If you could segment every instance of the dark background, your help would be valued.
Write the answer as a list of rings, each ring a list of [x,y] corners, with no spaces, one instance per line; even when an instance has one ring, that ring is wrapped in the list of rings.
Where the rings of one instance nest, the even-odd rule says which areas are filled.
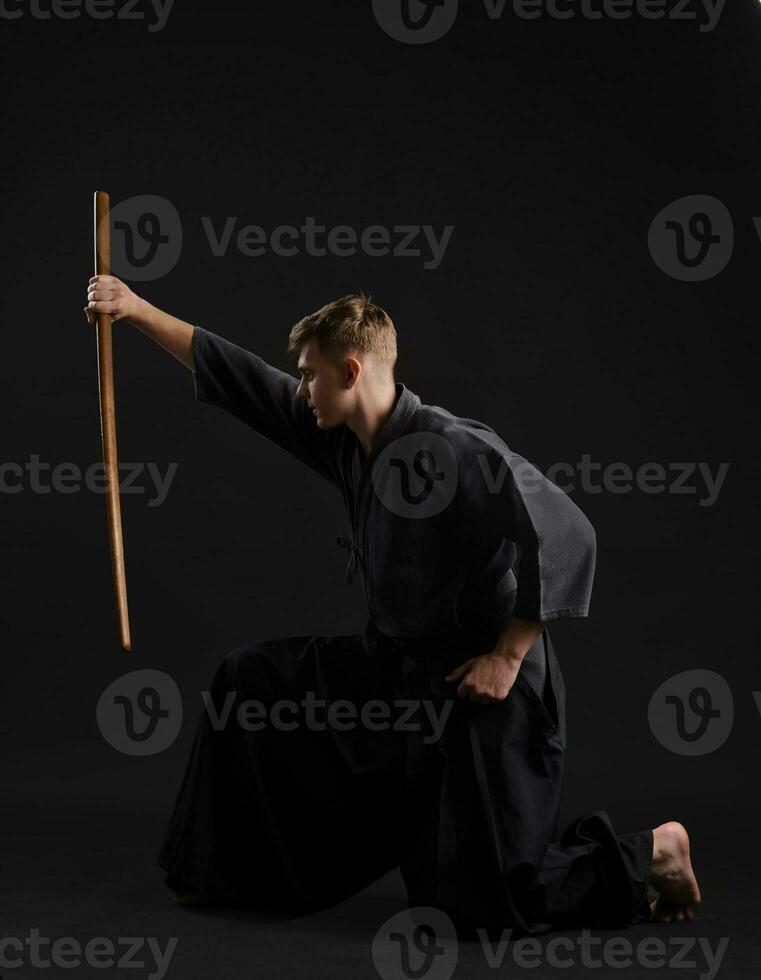
[[[425,401],[491,424],[512,448],[546,470],[553,462],[699,462],[731,465],[716,504],[701,508],[698,494],[571,494],[598,531],[598,563],[590,618],[553,623],[552,634],[568,687],[569,740],[564,817],[604,807],[621,833],[677,818],[691,830],[696,870],[704,887],[703,929],[730,936],[739,977],[759,953],[728,911],[749,908],[737,891],[758,865],[746,835],[757,826],[757,623],[757,282],[761,245],[751,219],[761,211],[758,189],[761,3],[732,0],[711,34],[688,22],[522,20],[509,13],[492,23],[477,2],[463,3],[453,30],[431,45],[403,45],[381,31],[368,2],[199,5],[178,0],[162,32],[128,21],[2,20],[3,131],[2,462],[71,462],[84,469],[101,458],[95,337],[82,312],[92,265],[92,192],[104,188],[115,204],[136,194],[159,194],[176,205],[185,230],[181,260],[166,277],[133,287],[153,303],[294,371],[284,352],[290,325],[331,299],[363,287],[393,316],[400,348],[397,376]],[[4,928],[19,936],[33,924],[61,936],[80,920],[82,935],[192,932],[202,923],[212,951],[222,941],[214,920],[171,910],[171,925],[150,926],[171,902],[153,858],[186,761],[198,699],[222,656],[241,641],[288,634],[360,632],[366,618],[360,587],[342,584],[346,557],[333,540],[347,529],[339,496],[327,483],[228,415],[195,402],[191,375],[131,326],[115,327],[119,456],[179,468],[165,504],[151,509],[145,496],[125,496],[123,514],[134,653],[119,648],[106,531],[106,498],[88,492],[0,494],[3,567],[1,747],[4,771]],[[322,225],[455,225],[443,262],[435,271],[408,257],[212,255],[200,219],[230,217],[269,229],[313,216]],[[158,756],[138,760],[118,754],[100,737],[93,710],[105,685],[138,666],[173,674],[183,693],[187,721],[176,744]],[[695,667],[717,670],[735,697],[735,728],[722,748],[694,759],[670,753],[650,733],[646,707],[655,688],[672,675]],[[649,223],[668,202],[693,194],[717,196],[734,216],[734,256],[722,274],[706,282],[680,283],[657,268],[647,247]],[[220,920],[229,952],[253,940],[251,923]],[[277,975],[297,976],[308,967],[293,950],[280,949]],[[101,926],[92,906],[110,909],[119,925]],[[249,976],[234,958],[215,975]],[[353,975],[373,975],[364,950]],[[388,901],[401,901],[400,882],[391,880]],[[265,950],[256,968],[276,972]],[[327,936],[338,919],[320,916]]]

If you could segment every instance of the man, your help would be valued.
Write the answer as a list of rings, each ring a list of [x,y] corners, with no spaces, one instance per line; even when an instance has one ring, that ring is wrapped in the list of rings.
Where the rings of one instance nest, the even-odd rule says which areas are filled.
[[[587,616],[595,564],[595,531],[577,506],[484,424],[427,404],[394,378],[397,336],[389,315],[362,295],[343,297],[302,320],[290,331],[289,352],[298,354],[299,381],[204,328],[186,323],[151,306],[113,276],[90,279],[86,315],[102,312],[130,321],[193,372],[196,399],[224,409],[316,471],[342,492],[352,536],[336,538],[350,553],[346,580],[361,575],[370,614],[360,636],[293,636],[242,644],[228,655],[218,669],[158,860],[181,903],[233,903],[314,910],[340,901],[399,865],[411,905],[433,905],[448,912],[463,936],[477,928],[531,935],[562,925],[621,925],[649,919],[683,921],[700,900],[684,827],[676,822],[618,837],[601,809],[579,818],[557,838],[565,733],[565,687],[546,624],[555,618]],[[360,713],[361,724],[348,724],[336,714],[339,703]],[[315,715],[317,705],[328,708],[328,724]],[[649,904],[648,883],[660,894]]]

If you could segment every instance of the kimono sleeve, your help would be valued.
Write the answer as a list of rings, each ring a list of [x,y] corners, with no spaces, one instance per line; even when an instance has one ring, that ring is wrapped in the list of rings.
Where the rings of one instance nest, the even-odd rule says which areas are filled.
[[[524,458],[512,452],[496,437],[488,442],[480,440],[472,443],[459,473],[466,514],[485,532],[496,531],[518,546],[517,593],[513,615],[530,620],[541,621],[564,617],[584,617],[588,614],[596,561],[596,536],[593,526],[580,509],[567,495]]]
[[[335,484],[338,480],[330,433],[321,431],[303,398],[297,397],[298,380],[269,364],[258,356],[199,326],[195,326],[192,341],[192,371],[197,401],[215,405],[238,418],[269,441],[279,446]]]

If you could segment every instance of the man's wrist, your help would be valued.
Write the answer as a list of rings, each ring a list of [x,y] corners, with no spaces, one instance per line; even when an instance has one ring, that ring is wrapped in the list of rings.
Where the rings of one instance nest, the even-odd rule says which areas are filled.
[[[523,659],[534,644],[544,628],[542,621],[527,620],[517,617],[513,617],[497,641],[495,652],[509,662],[520,665]]]
[[[145,300],[138,296],[135,296],[135,302],[134,307],[125,318],[134,325],[138,327],[148,326],[151,322],[152,314],[155,313],[155,308]]]
[[[520,665],[528,650],[517,646],[514,640],[507,640],[501,637],[497,644],[494,652],[506,661]]]

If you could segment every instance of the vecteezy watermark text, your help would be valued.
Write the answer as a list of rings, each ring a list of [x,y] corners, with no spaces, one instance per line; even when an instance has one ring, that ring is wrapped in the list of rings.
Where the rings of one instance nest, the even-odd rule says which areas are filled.
[[[120,21],[145,21],[149,32],[154,33],[163,30],[176,0],[0,0],[0,18],[7,20],[17,20],[23,17],[29,17],[35,20],[45,21],[53,19],[68,21],[85,16],[95,20],[108,20],[114,18]]]
[[[659,937],[645,937],[636,942],[622,936],[607,938],[592,935],[588,928],[583,928],[577,937],[557,936],[547,941],[545,947],[538,938],[525,937],[512,941],[511,948],[514,964],[522,969],[539,966],[542,958],[552,967],[567,968],[579,962],[585,968],[596,969],[604,965],[616,968],[628,968],[635,963],[649,969],[674,968],[697,970],[700,964],[692,957],[698,945],[707,969],[697,974],[700,980],[712,980],[717,974],[729,942],[729,937],[721,937],[714,952],[710,940],[704,937],[670,937],[666,940]],[[503,963],[510,939],[511,929],[504,930],[498,944],[494,946],[488,942],[486,931],[477,929],[485,957],[490,967],[499,968]],[[575,947],[578,947],[580,955],[575,956]],[[600,952],[595,958],[594,951]],[[560,956],[561,949],[566,951]]]
[[[547,16],[556,20],[568,20],[578,17],[594,21],[605,19],[621,21],[635,17],[654,21],[666,19],[674,21],[697,22],[703,12],[706,19],[700,23],[700,32],[709,32],[714,29],[723,11],[727,0],[511,0],[512,11],[521,19],[532,20]],[[507,4],[507,0],[483,0],[484,6],[490,19],[500,19]]]
[[[492,450],[472,448],[463,465],[448,440],[438,433],[415,431],[399,437],[387,445],[375,460],[371,473],[376,494],[387,509],[406,518],[424,519],[442,512],[454,498],[464,475],[471,494],[508,495],[515,493],[526,496],[551,492],[569,494],[578,487],[589,494],[626,494],[636,490],[649,495],[675,494],[699,497],[699,507],[708,507],[715,504],[729,469],[729,462],[719,462],[714,473],[708,462],[672,462],[667,465],[657,462],[646,462],[635,468],[626,462],[594,463],[590,454],[583,454],[578,462],[555,462],[548,467],[546,475],[530,462],[507,448],[495,432],[480,432],[481,443],[491,444]]]
[[[616,22],[628,21],[633,18],[655,22],[666,20],[693,25],[698,24],[700,33],[708,33],[714,30],[724,10],[727,0],[482,0],[484,11],[490,21],[502,20],[508,12],[520,20],[537,21],[545,19],[568,21],[579,19],[595,22],[603,19]],[[431,43],[443,38],[455,24],[458,14],[459,0],[371,0],[376,21],[386,34],[395,40],[406,44],[419,45]]]
[[[106,937],[94,937],[84,945],[74,937],[51,938],[42,936],[39,929],[32,928],[27,937],[0,936],[0,968],[10,970],[28,966],[37,969],[47,970],[52,966],[62,970],[72,970],[85,965],[97,970],[112,968],[138,970],[149,969],[148,980],[163,980],[178,943],[178,937],[169,937],[164,950],[156,937],[120,937],[115,941]],[[144,946],[150,951],[150,959],[144,956]]]
[[[269,726],[273,731],[289,733],[299,728],[313,732],[325,732],[328,727],[338,732],[355,731],[359,726],[370,732],[419,732],[425,745],[439,741],[455,704],[454,697],[435,702],[424,699],[376,699],[360,702],[344,699],[326,700],[317,696],[315,691],[305,691],[301,700],[282,699],[264,702],[254,698],[242,699],[235,689],[213,696],[210,691],[200,691],[203,707],[213,731],[222,731],[234,726],[245,732],[258,732]],[[182,695],[174,679],[166,672],[147,668],[124,674],[110,683],[100,696],[96,709],[97,725],[105,739],[116,751],[135,756],[154,756],[172,745],[181,731],[183,716]]]
[[[351,257],[360,253],[371,258],[409,258],[421,260],[424,270],[435,270],[441,265],[453,234],[454,225],[444,225],[439,230],[428,224],[373,224],[361,227],[345,224],[326,226],[309,214],[296,224],[279,224],[269,230],[260,224],[243,222],[239,216],[205,216],[198,219],[213,257],[224,257],[232,251],[250,259],[268,255],[284,258],[305,254],[311,257]],[[115,275],[136,281],[153,281],[167,275],[180,259],[184,240],[183,221],[172,201],[158,195],[144,194],[125,199],[112,208],[112,268]]]
[[[55,465],[49,462],[43,462],[38,454],[32,454],[26,463],[8,462],[0,463],[0,493],[14,495],[26,490],[43,495],[58,493],[66,495],[78,493],[84,488],[93,493],[106,494],[105,467],[103,463],[93,463],[83,471],[76,463],[62,462]],[[120,478],[120,493],[141,495],[155,491],[155,496],[148,498],[148,507],[158,507],[165,501],[178,468],[178,462],[169,463],[163,476],[157,464],[120,462],[118,467]],[[142,486],[138,481],[147,472],[153,487]]]
[[[699,495],[705,488],[705,495],[698,498],[699,506],[708,507],[716,502],[730,465],[727,461],[717,464],[715,474],[708,462],[671,462],[667,466],[659,462],[646,462],[635,468],[624,462],[601,463],[593,462],[589,454],[582,454],[581,460],[576,463],[556,462],[548,467],[546,475],[562,492],[569,493],[576,489],[576,484],[563,479],[579,474],[579,487],[586,493],[597,494],[605,492],[616,494],[628,493],[635,489],[647,494],[678,494]],[[485,479],[495,480],[485,473]]]
[[[251,257],[263,256],[268,250],[278,257],[291,257],[304,252],[313,257],[323,257],[329,254],[338,257],[351,257],[359,251],[370,257],[386,256],[424,258],[423,268],[429,270],[436,269],[440,265],[454,229],[453,225],[445,225],[439,235],[431,225],[394,225],[391,229],[381,225],[372,225],[360,230],[348,225],[338,225],[330,228],[317,222],[313,216],[307,216],[301,226],[279,225],[269,232],[261,226],[252,224],[237,227],[238,219],[232,215],[226,218],[223,226],[217,229],[211,217],[203,216],[201,221],[213,255],[219,257],[226,255],[234,236],[235,246],[240,254]]]
[[[328,727],[343,732],[355,730],[359,725],[370,731],[427,731],[422,741],[427,744],[439,741],[454,704],[452,699],[443,700],[439,713],[435,704],[427,699],[370,700],[359,705],[348,699],[327,700],[316,697],[316,691],[307,691],[301,700],[281,699],[268,705],[256,699],[247,699],[239,704],[234,717],[239,727],[246,731],[260,731],[268,725],[278,731],[292,731],[302,727],[310,731],[325,731]],[[238,695],[237,691],[228,691],[220,708],[216,706],[209,691],[200,693],[213,730],[221,731],[229,724]]]
[[[729,944],[729,937],[720,937],[714,945],[708,937],[678,936],[646,936],[636,941],[624,936],[593,936],[589,927],[584,927],[577,936],[528,937],[512,938],[512,929],[502,929],[498,942],[490,940],[488,930],[476,928],[486,968],[500,971],[499,976],[512,976],[511,967],[529,971],[544,964],[554,969],[565,970],[575,966],[594,971],[604,966],[623,970],[634,965],[650,970],[685,969],[700,980],[712,980],[718,975]],[[451,980],[458,964],[459,944],[454,924],[449,916],[439,908],[415,906],[394,914],[381,925],[374,938],[371,951],[374,966],[382,980]]]

